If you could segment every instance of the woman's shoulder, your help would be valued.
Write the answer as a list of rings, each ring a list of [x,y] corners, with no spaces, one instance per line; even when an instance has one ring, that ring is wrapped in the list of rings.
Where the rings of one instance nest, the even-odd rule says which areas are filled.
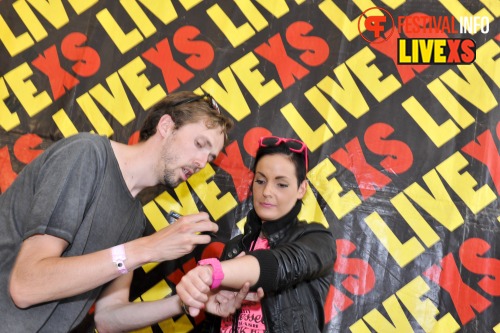
[[[333,238],[333,234],[330,229],[326,227],[322,224],[318,222],[312,222],[301,220],[297,220],[295,227],[297,231],[298,229],[301,233],[305,234],[310,233],[322,233],[327,235],[331,235]]]
[[[314,230],[329,230],[329,229],[325,227],[322,223],[314,221],[310,221],[302,220],[297,219],[297,225],[302,228]]]

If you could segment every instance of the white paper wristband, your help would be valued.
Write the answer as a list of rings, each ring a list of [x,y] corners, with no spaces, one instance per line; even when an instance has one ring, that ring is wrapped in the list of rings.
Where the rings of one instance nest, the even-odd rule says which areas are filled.
[[[129,273],[125,265],[124,261],[127,259],[125,253],[124,245],[122,244],[116,246],[111,249],[112,253],[112,260],[115,265],[120,273],[123,274]]]

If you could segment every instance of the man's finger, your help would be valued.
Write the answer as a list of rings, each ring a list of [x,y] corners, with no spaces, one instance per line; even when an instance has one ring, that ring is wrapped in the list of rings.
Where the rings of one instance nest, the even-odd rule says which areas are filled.
[[[264,292],[262,288],[258,288],[257,292],[258,300],[260,301],[264,296]]]
[[[243,286],[239,291],[236,296],[236,303],[238,304],[238,308],[239,307],[241,303],[246,297],[249,291],[250,284],[248,283],[250,282],[246,282]]]
[[[189,313],[192,317],[196,317],[200,313],[200,309],[193,307],[189,307]]]
[[[249,292],[246,296],[245,300],[249,301],[258,302],[264,297],[264,292],[262,288],[258,288],[257,292]]]
[[[220,290],[215,294],[215,298],[217,302],[222,303],[226,303],[230,300],[234,299],[236,297],[237,293],[238,292],[235,292],[227,290]]]
[[[197,223],[203,221],[209,221],[209,217],[208,213],[204,212],[200,212],[198,213],[186,215],[181,217],[183,221],[184,221],[188,223]]]
[[[201,232],[217,232],[219,228],[217,224],[213,222],[209,221],[200,221],[202,222],[197,222],[193,230]]]
[[[182,303],[183,304],[191,309],[192,308],[198,308],[200,309],[204,307],[204,303],[199,301],[188,295],[183,297],[184,296],[178,295],[181,297]]]

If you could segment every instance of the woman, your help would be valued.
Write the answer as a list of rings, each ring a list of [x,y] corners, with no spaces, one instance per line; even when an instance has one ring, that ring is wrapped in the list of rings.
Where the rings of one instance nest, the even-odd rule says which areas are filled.
[[[205,324],[210,326],[212,332],[321,332],[325,322],[323,306],[328,289],[336,254],[335,241],[332,234],[320,224],[300,222],[297,217],[301,209],[302,204],[301,200],[306,192],[307,184],[306,176],[308,165],[307,146],[299,140],[276,137],[264,137],[260,139],[254,167],[253,194],[253,209],[248,213],[243,235],[238,236],[228,242],[222,255],[222,263],[213,258],[199,261],[199,266],[188,272],[177,286],[177,292],[183,302],[190,306],[191,315],[198,312],[192,308],[201,309],[211,290],[222,286],[226,288],[241,288],[245,282],[249,282],[252,290],[263,289],[264,297],[259,301],[245,301],[238,312],[227,318],[209,318]],[[246,255],[238,255],[244,251]]]

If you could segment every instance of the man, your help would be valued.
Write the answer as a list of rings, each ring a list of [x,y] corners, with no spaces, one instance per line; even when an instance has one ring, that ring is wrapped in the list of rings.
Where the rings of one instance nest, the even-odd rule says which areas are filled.
[[[147,263],[176,259],[192,251],[197,244],[207,244],[211,237],[199,232],[216,232],[219,228],[203,213],[182,217],[176,223],[147,237],[141,237],[145,227],[146,219],[137,196],[142,189],[159,184],[175,187],[215,158],[222,149],[232,124],[231,120],[221,114],[215,101],[209,95],[199,96],[189,92],[172,93],[152,108],[140,132],[140,142],[131,146],[112,141],[100,136],[84,133],[56,142],[34,161],[25,167],[8,190],[0,196],[0,296],[1,330],[7,332],[67,332],[78,325],[102,291],[103,285],[113,280],[104,294],[103,303],[112,303],[114,295],[128,293],[133,270]],[[172,315],[179,314],[181,305],[175,295],[170,301]],[[213,301],[215,312],[228,311],[220,306],[223,302],[223,297]]]

